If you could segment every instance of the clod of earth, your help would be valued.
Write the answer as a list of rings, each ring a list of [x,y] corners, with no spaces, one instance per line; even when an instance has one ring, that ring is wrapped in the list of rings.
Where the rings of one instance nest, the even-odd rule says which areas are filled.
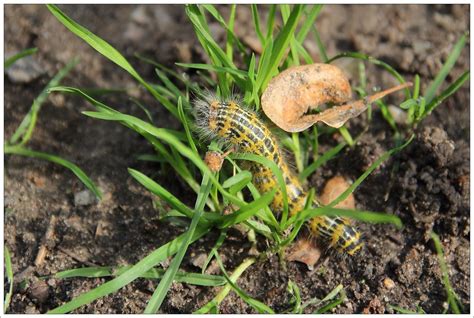
[[[338,197],[345,191],[350,187],[350,183],[345,179],[341,176],[336,176],[327,181],[327,182],[320,197],[320,203],[323,205],[328,205]],[[355,209],[355,200],[352,192],[347,198],[335,205],[336,208],[347,209]]]

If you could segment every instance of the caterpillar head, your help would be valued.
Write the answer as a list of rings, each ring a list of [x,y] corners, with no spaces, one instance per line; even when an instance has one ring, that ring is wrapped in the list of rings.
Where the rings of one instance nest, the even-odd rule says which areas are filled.
[[[222,102],[214,93],[208,92],[202,96],[204,97],[194,100],[194,108],[195,126],[196,130],[200,137],[206,140],[216,139],[217,133],[216,120],[219,106]]]

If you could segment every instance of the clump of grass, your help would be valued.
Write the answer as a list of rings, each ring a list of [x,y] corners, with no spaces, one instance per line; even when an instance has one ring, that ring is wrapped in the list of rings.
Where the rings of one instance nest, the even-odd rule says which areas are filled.
[[[70,18],[55,5],[48,5],[48,9],[66,27],[100,53],[126,71],[182,124],[182,131],[155,127],[150,116],[145,120],[120,112],[94,98],[85,91],[77,88],[60,86],[52,87],[48,91],[76,94],[84,98],[94,107],[95,111],[86,111],[84,115],[102,120],[115,121],[135,131],[154,146],[156,154],[140,157],[171,166],[176,172],[196,194],[196,200],[193,208],[189,207],[162,186],[140,171],[129,169],[130,175],[147,189],[161,198],[171,206],[168,216],[188,218],[191,222],[186,232],[155,250],[136,264],[122,270],[111,280],[50,311],[50,313],[65,313],[116,291],[139,277],[146,277],[163,260],[172,257],[171,266],[160,275],[160,281],[144,312],[149,313],[158,312],[173,281],[191,278],[195,274],[179,271],[180,265],[189,246],[214,228],[219,229],[221,233],[205,264],[213,258],[219,263],[226,284],[211,302],[196,311],[218,313],[220,303],[231,289],[258,312],[269,313],[274,311],[262,302],[247,295],[237,284],[237,280],[257,259],[245,259],[229,276],[220,259],[218,251],[226,237],[227,229],[237,224],[241,224],[248,229],[267,238],[271,245],[269,250],[261,253],[260,258],[279,252],[294,240],[304,222],[312,217],[320,215],[335,215],[351,217],[367,222],[396,224],[400,228],[401,222],[396,216],[373,212],[336,209],[332,207],[356,189],[374,169],[410,143],[413,136],[390,150],[371,165],[348,190],[327,207],[313,208],[309,206],[299,214],[288,218],[288,198],[284,198],[285,211],[278,221],[268,207],[276,190],[261,195],[251,182],[249,173],[241,169],[235,161],[244,160],[257,162],[271,167],[283,192],[285,188],[281,173],[274,163],[265,158],[250,154],[232,154],[225,159],[234,168],[231,174],[225,169],[217,173],[211,172],[201,158],[206,149],[191,133],[193,124],[189,95],[193,93],[199,96],[205,88],[144,57],[139,57],[144,61],[155,65],[159,84],[148,83],[115,48]],[[299,5],[271,5],[266,23],[266,32],[261,29],[262,24],[257,5],[251,5],[254,26],[264,51],[259,59],[243,45],[233,31],[235,19],[236,5],[231,6],[229,19],[225,19],[213,5],[186,5],[186,13],[194,28],[197,37],[212,64],[177,64],[185,67],[216,74],[217,82],[202,72],[202,78],[209,86],[217,87],[217,94],[224,98],[230,95],[234,86],[244,93],[244,102],[258,111],[260,107],[260,97],[271,78],[283,69],[299,64],[301,60],[310,63],[314,62],[303,44],[321,9],[320,5],[311,6]],[[318,139],[322,132],[315,128],[309,133],[285,135],[282,143],[294,154],[301,179],[306,178],[325,163],[335,157],[346,144],[353,145],[355,140],[344,126],[339,131],[346,141],[320,156],[317,152]],[[404,81],[403,77],[387,64],[356,53],[346,53],[328,60],[323,46],[316,33],[321,56],[329,62],[341,57],[361,58],[382,66],[399,80]],[[208,16],[217,21],[226,31],[227,36],[224,50],[214,41],[209,28]],[[345,297],[342,286],[323,300],[328,301],[339,294],[339,298],[320,308],[317,312],[326,312],[338,305]],[[222,215],[223,208],[229,204],[237,205],[237,211],[229,215]],[[244,62],[244,69],[239,69],[234,61],[238,53]],[[284,24],[277,31],[275,27],[278,12]],[[306,153],[315,153],[319,158],[311,164]],[[254,199],[248,202],[242,192],[247,188]],[[213,141],[208,148],[220,152],[219,146]],[[185,86],[184,93],[172,81],[179,81]],[[295,311],[301,311],[304,305],[297,305]],[[297,288],[293,286],[292,291],[297,295]],[[189,279],[185,282],[192,284],[193,280]],[[408,90],[407,98],[412,97]]]

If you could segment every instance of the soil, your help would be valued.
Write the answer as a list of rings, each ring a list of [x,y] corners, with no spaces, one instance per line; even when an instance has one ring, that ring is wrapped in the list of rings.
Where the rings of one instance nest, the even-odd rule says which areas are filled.
[[[15,282],[9,313],[43,313],[105,282],[109,278],[39,279],[60,271],[85,266],[112,266],[133,264],[184,230],[182,226],[161,222],[153,204],[153,197],[131,178],[126,167],[132,167],[152,176],[187,203],[192,204],[195,197],[170,169],[136,159],[139,154],[153,152],[146,141],[119,124],[87,118],[80,113],[91,108],[82,99],[56,93],[43,105],[29,148],[59,155],[78,164],[103,190],[104,200],[86,205],[78,199],[85,187],[68,171],[48,161],[5,155],[4,194],[5,212],[4,239],[12,257]],[[348,299],[331,311],[335,313],[394,313],[389,304],[411,310],[421,308],[428,313],[441,313],[447,307],[447,298],[436,253],[430,235],[432,230],[440,236],[453,288],[463,304],[463,312],[468,314],[470,309],[469,88],[468,83],[419,124],[413,143],[383,164],[355,192],[357,209],[383,211],[399,216],[405,225],[401,230],[389,225],[357,224],[367,243],[361,253],[353,257],[341,257],[331,253],[325,254],[311,271],[303,264],[289,261],[284,269],[276,255],[251,266],[238,281],[240,288],[279,312],[289,309],[291,298],[286,288],[290,279],[299,286],[303,302],[316,297],[323,298],[339,284],[343,285]],[[349,50],[362,52],[388,62],[409,79],[420,73],[423,90],[436,75],[456,41],[469,27],[469,5],[326,5],[315,23],[330,56]],[[124,72],[69,32],[41,5],[5,5],[5,51],[7,55],[31,47],[39,48],[33,59],[39,66],[40,75],[18,82],[5,74],[5,139],[10,137],[42,89],[57,71],[76,55],[82,61],[64,81],[64,85],[87,88],[126,88],[151,110],[156,127],[180,127],[161,107]],[[124,54],[147,80],[155,81],[154,68],[135,58],[134,54],[139,53],[175,69],[174,62],[207,62],[181,5],[156,6],[140,5],[62,5],[62,9],[75,20],[107,41]],[[367,131],[353,148],[348,147],[311,177],[309,183],[320,191],[329,178],[340,174],[355,181],[383,152],[394,147],[393,132],[376,107]],[[142,313],[158,282],[140,279],[114,293],[77,309],[73,313]],[[207,303],[220,289],[174,283],[159,312],[166,313],[190,313]],[[220,250],[226,268],[231,271],[251,253],[251,245],[240,231],[232,231]],[[183,270],[198,272],[195,259],[209,252],[219,234],[213,231],[191,247],[183,262]],[[104,103],[144,119],[144,112],[124,94],[99,96]],[[255,43],[249,6],[240,5],[237,12],[236,31],[250,43]],[[253,309],[232,291],[220,306],[220,313],[254,313]],[[366,63],[369,86],[388,87],[396,82],[384,71]],[[452,83],[469,65],[469,42],[445,83]],[[357,63],[347,59],[337,64],[347,71],[353,84],[357,83]],[[348,127],[354,136],[368,124],[364,115],[349,122]],[[331,135],[320,139],[321,152],[338,143]],[[35,262],[42,241],[49,248],[46,257],[38,266]],[[210,25],[218,41],[226,37],[216,22]],[[53,238],[43,241],[51,222],[55,223]],[[306,46],[318,61],[317,48],[312,41]],[[304,311],[309,314],[318,308],[309,305]],[[259,248],[266,246],[264,238],[258,237]],[[227,14],[230,7],[219,6]],[[402,133],[407,134],[407,127],[402,126]]]

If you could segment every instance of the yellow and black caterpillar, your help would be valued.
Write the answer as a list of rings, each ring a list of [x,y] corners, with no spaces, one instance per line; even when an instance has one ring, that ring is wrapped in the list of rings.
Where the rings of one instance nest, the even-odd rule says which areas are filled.
[[[203,136],[208,139],[217,140],[236,147],[239,152],[256,154],[267,158],[275,162],[281,170],[285,181],[288,198],[289,213],[293,215],[303,210],[306,201],[307,193],[284,159],[282,152],[276,140],[268,127],[262,122],[254,111],[241,107],[239,102],[234,99],[223,101],[215,96],[210,95],[205,98],[195,102],[196,125]],[[312,234],[323,239],[331,247],[351,255],[355,254],[363,245],[360,239],[360,233],[352,227],[349,220],[345,218],[335,217],[331,218],[322,216],[314,218],[310,221],[310,229]],[[270,168],[256,163],[251,166],[254,183],[262,194],[279,186]],[[283,211],[283,196],[281,190],[278,190],[271,204],[271,209],[276,215]]]

